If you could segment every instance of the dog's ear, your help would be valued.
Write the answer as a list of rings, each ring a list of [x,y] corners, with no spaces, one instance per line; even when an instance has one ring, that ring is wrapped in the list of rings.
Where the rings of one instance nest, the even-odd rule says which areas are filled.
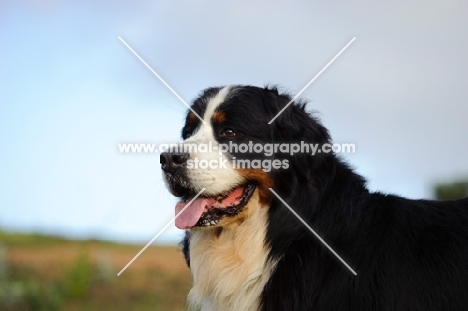
[[[291,175],[297,176],[298,182],[303,183],[311,182],[316,186],[320,188],[324,186],[327,180],[329,180],[329,176],[322,176],[323,172],[334,170],[329,166],[334,162],[328,160],[334,155],[321,152],[324,144],[332,142],[327,130],[320,122],[320,121],[305,110],[305,103],[291,103],[272,123],[272,132],[276,142],[291,144],[299,144],[301,150],[293,155],[286,155],[290,165],[290,169],[295,173]],[[281,95],[277,95],[277,112],[281,111],[291,100],[289,96]],[[315,148],[316,153],[312,154],[312,148]],[[304,148],[307,143],[308,148]]]

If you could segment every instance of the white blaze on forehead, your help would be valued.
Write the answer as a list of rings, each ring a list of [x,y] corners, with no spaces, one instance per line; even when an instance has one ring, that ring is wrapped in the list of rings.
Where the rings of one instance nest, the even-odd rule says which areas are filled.
[[[233,86],[226,86],[219,91],[215,96],[208,100],[207,106],[204,113],[203,118],[206,124],[201,124],[197,132],[191,137],[184,141],[187,143],[202,144],[207,144],[211,142],[212,148],[211,152],[200,152],[200,149],[195,152],[191,152],[190,156],[190,160],[195,160],[213,163],[217,163],[220,167],[213,167],[203,168],[197,167],[189,169],[187,174],[191,184],[193,185],[196,191],[206,188],[204,194],[209,195],[214,195],[223,193],[232,189],[243,182],[244,180],[232,166],[232,164],[226,156],[219,152],[218,145],[212,128],[211,120],[217,108],[225,101]],[[225,167],[221,167],[224,162]]]
[[[218,92],[218,94],[209,101],[204,114],[203,117],[204,120],[208,125],[216,109],[227,97],[232,87],[231,85],[227,86],[226,86]]]
[[[203,116],[203,120],[207,123],[205,124],[201,123],[199,130],[190,138],[186,141],[215,141],[215,138],[213,134],[213,129],[211,125],[211,119],[219,105],[223,103],[229,93],[231,86],[226,86],[220,90],[215,96],[209,99]]]

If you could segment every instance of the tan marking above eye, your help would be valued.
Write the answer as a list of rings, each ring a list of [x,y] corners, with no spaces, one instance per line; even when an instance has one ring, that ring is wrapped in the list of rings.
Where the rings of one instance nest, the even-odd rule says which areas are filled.
[[[218,124],[222,123],[226,121],[226,114],[222,111],[219,111],[215,112],[212,118],[213,122],[217,124]]]
[[[188,116],[187,117],[188,121],[192,124],[195,122],[197,117],[196,116],[193,112],[189,112]]]

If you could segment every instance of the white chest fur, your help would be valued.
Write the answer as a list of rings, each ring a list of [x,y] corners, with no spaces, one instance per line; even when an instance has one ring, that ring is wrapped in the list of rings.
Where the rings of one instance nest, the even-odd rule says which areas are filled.
[[[261,293],[276,264],[267,262],[268,250],[265,244],[265,237],[267,225],[267,206],[258,206],[256,193],[245,208],[246,216],[242,222],[233,224],[222,229],[221,233],[215,229],[193,229],[191,233],[190,246],[190,262],[193,279],[193,286],[189,295],[189,304],[195,308],[200,308],[204,311],[251,311],[258,310]]]

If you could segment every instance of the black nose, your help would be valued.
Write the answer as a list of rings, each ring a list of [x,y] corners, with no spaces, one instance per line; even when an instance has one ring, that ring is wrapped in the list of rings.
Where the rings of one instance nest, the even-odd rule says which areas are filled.
[[[161,167],[165,172],[170,173],[174,173],[187,161],[189,157],[189,153],[175,153],[163,152],[160,156],[160,161]]]

